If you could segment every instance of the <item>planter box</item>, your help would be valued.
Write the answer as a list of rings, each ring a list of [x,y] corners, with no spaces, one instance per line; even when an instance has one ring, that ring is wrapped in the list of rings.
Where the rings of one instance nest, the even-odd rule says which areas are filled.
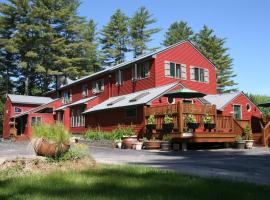
[[[163,141],[148,141],[144,142],[144,145],[147,150],[160,149],[161,145],[161,142]]]
[[[239,142],[235,142],[236,148],[237,149],[245,149],[245,142],[243,141],[237,141]]]
[[[254,148],[253,147],[254,140],[245,140],[245,148],[250,149]]]
[[[216,126],[216,124],[214,123],[205,123],[204,125],[204,129],[208,129],[209,131],[210,133],[211,131],[211,130],[215,128]]]
[[[122,147],[125,149],[132,149],[133,145],[133,144],[137,142],[137,136],[126,136],[122,138]]]
[[[171,149],[171,142],[167,141],[163,141],[162,143],[161,141],[161,150],[166,151],[170,151]]]
[[[174,123],[166,123],[162,124],[162,126],[163,130],[167,133],[171,133],[174,127]]]

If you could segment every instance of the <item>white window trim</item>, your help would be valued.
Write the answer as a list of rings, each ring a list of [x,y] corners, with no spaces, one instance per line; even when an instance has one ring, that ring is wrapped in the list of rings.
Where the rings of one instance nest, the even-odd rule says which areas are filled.
[[[121,70],[117,70],[115,74],[115,81],[116,79],[115,84],[117,86],[119,86],[123,85],[123,71]]]
[[[189,77],[190,81],[191,81],[204,84],[209,84],[210,82],[209,69],[201,67],[194,66],[190,66],[189,71],[190,75],[190,79]],[[191,72],[190,74],[191,68],[195,69],[196,68],[206,70],[208,70],[208,81],[203,81],[205,82],[195,80],[195,78],[194,76],[194,80],[191,79]],[[195,76],[195,74],[193,75]]]
[[[71,88],[69,92],[70,94],[69,99],[65,99],[65,93],[69,93],[68,92],[64,92],[63,95],[62,102],[63,104],[67,104],[72,102],[72,91]]]
[[[89,93],[88,90],[88,84],[83,84],[82,89],[82,96],[83,98],[87,97]],[[86,86],[86,94],[85,92],[84,88],[85,89]]]
[[[150,77],[151,73],[151,69],[150,71],[151,66],[150,61],[144,61],[146,62],[139,63],[135,63],[135,64],[132,69],[132,81],[134,82],[140,80],[146,79]],[[138,77],[138,66],[141,64],[146,64],[147,62],[148,68],[148,74],[147,72],[145,77]]]
[[[96,94],[104,92],[105,86],[104,79],[99,79],[92,82],[92,92],[94,94]],[[98,87],[98,83],[97,85],[98,81],[102,81],[103,85],[102,83],[102,88],[104,89],[99,90]],[[95,86],[94,88],[93,86],[94,84]]]
[[[241,116],[239,120],[242,120],[243,118],[243,112],[242,105],[240,104],[233,104],[233,118],[234,116],[234,106],[240,106],[240,110],[241,110],[240,114]]]
[[[32,124],[32,120],[34,117],[36,122],[37,120],[35,119],[40,118],[40,124],[42,124],[42,117],[40,116],[31,116],[31,120],[30,124],[31,128],[33,126]],[[35,123],[35,125],[36,125],[36,124]]]
[[[74,128],[72,127],[85,127],[85,115],[82,114],[83,111],[82,110],[80,114],[78,114],[78,109],[74,109],[71,111],[71,115],[70,122],[71,120],[70,127]],[[74,114],[75,111],[75,116]]]
[[[166,78],[170,78],[182,80],[186,80],[186,78],[183,78],[182,75],[182,67],[185,67],[186,69],[186,65],[184,64],[179,63],[171,61],[165,61],[164,69],[164,73]],[[175,77],[170,75],[166,75],[166,71],[165,73],[166,69],[166,62],[168,62],[170,66],[171,63],[175,64],[175,69],[174,67],[175,74],[176,76],[176,65],[180,65],[180,73],[179,71],[180,77],[176,77],[175,75]]]

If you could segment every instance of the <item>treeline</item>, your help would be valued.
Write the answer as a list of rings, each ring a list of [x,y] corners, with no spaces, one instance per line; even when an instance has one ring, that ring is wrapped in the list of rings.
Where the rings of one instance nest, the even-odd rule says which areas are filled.
[[[150,12],[144,7],[139,8],[132,16],[128,16],[119,9],[115,11],[106,25],[99,31],[96,30],[96,23],[92,20],[87,21],[84,17],[78,16],[77,11],[81,3],[77,0],[10,0],[6,3],[0,3],[0,90],[2,94],[11,92],[15,93],[31,95],[39,95],[51,89],[54,83],[54,78],[56,74],[73,79],[90,74],[100,69],[101,66],[110,66],[126,61],[126,54],[131,54],[135,57],[153,50],[157,48],[150,48],[148,44],[154,37],[152,36],[161,30],[159,27],[155,27],[156,20]],[[217,79],[219,92],[228,92],[235,89],[236,84],[233,80],[232,57],[228,54],[228,50],[225,46],[226,40],[215,35],[213,30],[205,26],[196,34],[186,22],[180,21],[172,23],[165,35],[161,45],[166,46],[170,45],[185,39],[191,40],[202,52],[208,58],[217,66]]]

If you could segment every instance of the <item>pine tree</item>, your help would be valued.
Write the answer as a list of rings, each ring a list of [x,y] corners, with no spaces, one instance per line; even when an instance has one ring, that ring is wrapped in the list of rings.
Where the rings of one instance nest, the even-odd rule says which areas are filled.
[[[226,42],[226,39],[222,38],[218,38],[215,34],[214,36],[214,31],[206,26],[204,26],[200,32],[196,34],[193,40],[198,49],[209,59],[210,59],[217,68],[217,89],[219,93],[224,93],[234,91],[237,89],[233,87],[237,85],[232,79],[236,76],[233,71],[232,65],[233,60],[229,54],[228,53],[228,48],[224,47]]]
[[[163,45],[168,46],[172,45],[183,40],[189,40],[192,38],[193,34],[193,30],[188,26],[187,22],[181,21],[177,22],[175,22],[171,24],[168,30],[165,34],[165,38],[163,42]]]
[[[152,40],[151,36],[156,33],[160,31],[160,29],[159,28],[155,28],[147,29],[148,26],[156,22],[156,19],[152,18],[152,16],[149,12],[145,7],[140,7],[135,13],[130,20],[130,38],[131,36],[130,42],[134,56],[135,57],[136,57],[142,54],[147,50],[152,50],[148,48],[146,44],[150,41]]]
[[[104,63],[109,65],[114,64],[118,64],[124,61],[125,59],[125,53],[129,51],[128,46],[129,41],[128,26],[128,17],[119,9],[111,16],[110,20],[107,25],[104,26],[101,32],[101,35],[100,42],[102,46],[102,51],[104,59]]]

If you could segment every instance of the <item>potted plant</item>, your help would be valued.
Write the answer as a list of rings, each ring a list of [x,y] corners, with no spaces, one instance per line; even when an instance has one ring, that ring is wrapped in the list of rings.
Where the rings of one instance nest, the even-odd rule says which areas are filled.
[[[166,135],[163,136],[161,144],[161,150],[166,151],[172,150],[171,149],[171,137],[170,136],[166,134]]]
[[[122,148],[122,140],[115,140],[116,147],[120,149]]]
[[[154,137],[153,139],[147,140],[144,142],[145,149],[150,150],[156,149],[160,149],[161,145],[161,142],[163,141],[159,140],[158,140]]]
[[[173,132],[172,131],[174,127],[173,118],[171,116],[167,115],[165,115],[164,119],[164,123],[162,124],[163,130],[167,133]]]
[[[198,127],[199,127],[200,123],[197,123],[196,119],[193,115],[189,114],[186,118],[187,128],[188,126],[188,128],[193,130],[194,133],[195,131]]]
[[[64,128],[63,124],[57,123],[52,125],[46,124],[48,125],[43,125],[33,126],[33,137],[31,140],[31,142],[36,153],[39,156],[53,157],[54,158],[59,157],[69,150],[70,146],[70,133]]]
[[[208,115],[210,114],[206,114],[203,120],[204,124],[204,129],[208,129],[210,133],[211,131],[211,130],[215,128],[216,126],[216,125],[213,120],[211,116]]]
[[[244,134],[245,146],[247,149],[251,149],[253,146],[254,141],[253,138],[251,127],[247,124],[245,128],[244,129]]]
[[[146,126],[147,130],[152,131],[154,129],[156,129],[156,120],[154,115],[150,115],[147,120],[147,125]]]
[[[126,149],[132,149],[132,145],[137,141],[137,136],[134,132],[132,127],[131,126],[125,127],[124,127],[120,125],[119,124],[118,128],[113,130],[113,135],[119,135],[116,137],[123,137],[119,139],[122,139],[122,147]]]
[[[143,142],[138,141],[134,143],[135,147],[135,150],[141,150],[143,145]]]
[[[235,142],[237,150],[238,149],[244,149],[245,147],[245,141],[243,141],[243,138],[239,135],[238,134],[235,138]]]

